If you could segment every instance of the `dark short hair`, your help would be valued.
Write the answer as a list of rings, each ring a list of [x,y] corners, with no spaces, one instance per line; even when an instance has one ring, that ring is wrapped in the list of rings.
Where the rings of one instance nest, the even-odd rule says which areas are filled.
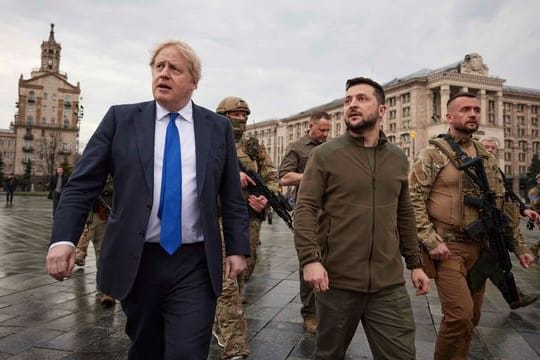
[[[465,97],[478,99],[478,97],[476,94],[468,92],[463,91],[461,92],[456,93],[452,95],[451,95],[447,102],[446,106],[448,107],[450,103],[454,101],[456,99],[461,97]]]
[[[353,78],[346,81],[346,92],[350,87],[361,84],[366,84],[372,86],[374,89],[374,93],[377,100],[379,104],[385,104],[385,95],[383,87],[380,84],[373,80],[369,78],[361,77],[355,77],[357,78]]]
[[[327,120],[331,120],[331,118],[329,114],[327,112],[323,111],[319,111],[314,113],[310,116],[310,122],[314,123],[318,123],[319,120],[323,118]]]

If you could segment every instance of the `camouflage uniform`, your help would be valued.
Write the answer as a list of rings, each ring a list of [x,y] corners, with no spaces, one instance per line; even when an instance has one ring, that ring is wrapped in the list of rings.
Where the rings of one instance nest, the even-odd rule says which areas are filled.
[[[232,280],[224,276],[222,293],[217,301],[215,322],[213,331],[216,336],[223,346],[222,359],[230,359],[237,356],[247,357],[249,353],[249,348],[247,336],[247,323],[240,293],[243,284],[252,274],[256,263],[258,246],[260,241],[260,226],[265,217],[264,213],[260,215],[251,210],[249,222],[251,256],[247,260],[248,265],[245,271],[239,276],[238,280]],[[255,171],[260,174],[271,191],[279,190],[276,175],[276,170],[265,150],[254,137],[248,140],[242,140],[236,143],[237,155],[239,160],[245,168]],[[247,200],[249,193],[244,190],[244,196]],[[225,249],[223,243],[221,248]]]
[[[443,242],[447,245],[452,255],[450,259],[438,262],[436,284],[441,302],[443,315],[435,349],[435,359],[466,359],[474,328],[479,322],[483,299],[484,287],[474,294],[469,290],[467,276],[484,250],[487,243],[485,236],[473,239],[468,239],[464,232],[465,227],[479,218],[478,210],[464,204],[463,197],[467,195],[480,196],[480,190],[465,173],[457,169],[458,163],[455,154],[446,141],[442,139],[432,139],[428,147],[420,152],[414,164],[409,177],[411,199],[415,209],[419,240],[429,252]],[[454,139],[468,155],[482,157],[491,190],[495,192],[498,204],[502,205],[504,197],[504,186],[495,161],[481,144],[471,139]]]
[[[247,322],[240,294],[240,290],[237,281],[226,277],[224,271],[223,276],[223,281],[222,292],[217,302],[215,319],[213,332],[218,340],[219,345],[223,347],[222,359],[230,359],[238,356],[247,357],[250,353],[247,336]],[[222,245],[223,261],[225,258],[225,246],[222,235]],[[225,270],[225,260],[222,268]]]
[[[236,143],[237,155],[239,160],[246,169],[257,172],[263,179],[270,190],[274,192],[279,192],[279,185],[277,179],[277,171],[266,151],[264,147],[259,144],[257,138],[251,138],[247,140],[243,139]],[[250,246],[251,254],[247,261],[247,267],[239,280],[240,290],[243,286],[243,283],[250,278],[255,268],[257,257],[257,250],[260,243],[260,227],[265,218],[265,212],[258,214],[250,209],[249,214],[250,236]],[[245,200],[250,195],[248,191],[244,191]]]

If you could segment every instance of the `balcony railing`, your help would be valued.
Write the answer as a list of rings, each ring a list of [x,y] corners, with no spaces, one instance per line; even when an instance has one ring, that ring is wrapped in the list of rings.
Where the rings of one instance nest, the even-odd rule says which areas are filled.
[[[29,145],[24,145],[23,147],[23,151],[26,152],[33,152],[34,150],[33,146]]]

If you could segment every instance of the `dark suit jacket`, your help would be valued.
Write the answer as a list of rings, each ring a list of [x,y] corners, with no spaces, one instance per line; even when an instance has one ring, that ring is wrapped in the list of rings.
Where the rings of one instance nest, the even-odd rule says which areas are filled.
[[[93,201],[104,187],[109,171],[113,178],[113,208],[109,218],[105,239],[102,246],[97,280],[99,289],[117,299],[123,300],[128,294],[137,274],[145,240],[145,235],[153,200],[155,101],[111,107],[87,145],[83,154],[64,189],[53,223],[51,242],[66,241],[77,243]],[[238,164],[232,129],[228,119],[211,111],[193,104],[198,202],[201,214],[201,223],[209,272],[214,292],[220,295],[222,283],[222,254],[217,210],[218,197],[222,204],[223,231],[227,255],[249,255],[249,241],[247,207],[242,197]]]

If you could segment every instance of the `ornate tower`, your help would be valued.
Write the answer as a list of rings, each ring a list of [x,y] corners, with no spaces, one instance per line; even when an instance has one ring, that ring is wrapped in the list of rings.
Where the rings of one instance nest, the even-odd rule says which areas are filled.
[[[68,167],[73,166],[76,160],[79,148],[79,127],[82,116],[82,110],[79,83],[73,84],[69,82],[67,73],[60,71],[61,46],[55,39],[54,24],[51,24],[49,38],[41,43],[41,66],[32,70],[30,78],[26,79],[21,75],[19,79],[17,110],[14,120],[13,127],[15,134],[15,146],[14,173],[19,176],[25,174],[29,179],[29,187],[38,190],[44,190],[49,176],[53,174],[55,168],[62,165]]]
[[[43,41],[41,45],[41,66],[40,71],[47,72],[59,72],[61,49],[61,45],[55,41],[54,34],[54,24],[50,24],[51,27],[48,41]]]

